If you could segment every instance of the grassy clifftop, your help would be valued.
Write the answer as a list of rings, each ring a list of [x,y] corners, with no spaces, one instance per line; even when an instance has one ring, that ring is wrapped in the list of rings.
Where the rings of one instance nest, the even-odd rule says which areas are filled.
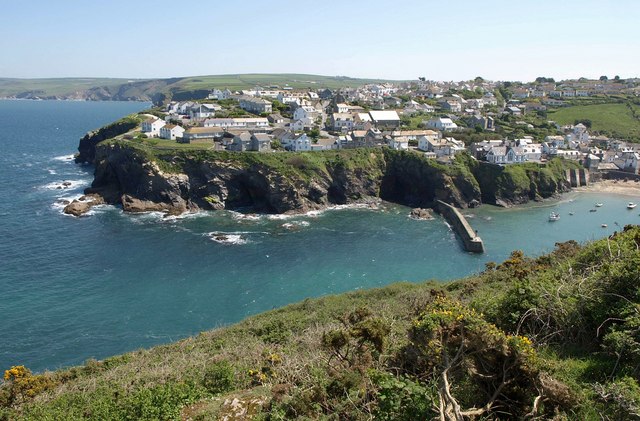
[[[515,252],[503,264],[489,264],[482,274],[451,283],[395,284],[388,287],[309,300],[250,318],[238,324],[164,346],[133,352],[62,371],[33,375],[21,366],[7,370],[0,394],[0,419],[220,419],[248,412],[254,419],[361,419],[404,420],[440,418],[449,420],[470,419],[636,419],[640,410],[638,309],[640,305],[640,227],[626,227],[624,232],[582,247],[574,242],[560,243],[552,254],[532,259]]]

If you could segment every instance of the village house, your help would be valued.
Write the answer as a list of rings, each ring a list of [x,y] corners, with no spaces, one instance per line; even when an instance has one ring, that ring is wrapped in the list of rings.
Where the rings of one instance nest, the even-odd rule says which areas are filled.
[[[244,110],[255,114],[272,113],[272,104],[270,101],[260,98],[256,98],[243,96],[238,99],[240,108]]]
[[[339,103],[335,105],[335,109],[337,113],[347,113],[349,112],[349,108],[347,104],[341,103]]]
[[[352,131],[354,124],[354,119],[352,114],[346,113],[333,113],[330,120],[330,124],[333,130],[338,131]]]
[[[191,127],[187,128],[183,134],[182,139],[178,140],[181,143],[187,143],[212,142],[222,138],[224,134],[224,130],[219,127],[215,126],[213,127]]]
[[[388,145],[391,149],[398,150],[408,150],[409,148],[408,139],[405,137],[399,136],[401,137],[390,138],[388,141]]]
[[[207,98],[209,99],[218,100],[224,100],[229,99],[232,93],[227,88],[223,91],[219,89],[213,89],[209,94]]]
[[[142,122],[141,127],[141,131],[149,137],[158,137],[160,128],[167,124],[162,120],[156,117],[151,117]]]
[[[249,132],[242,132],[242,133],[235,135],[231,143],[227,148],[228,150],[233,151],[241,152],[251,150],[251,141],[252,137]]]
[[[178,138],[182,138],[185,131],[185,129],[178,125],[171,124],[167,124],[160,128],[159,133],[159,137],[163,139],[171,140],[175,140]]]
[[[441,109],[442,109],[449,112],[458,113],[462,111],[462,106],[458,100],[452,99],[446,99],[442,98],[438,103]]]
[[[385,128],[396,128],[400,126],[401,121],[399,116],[396,111],[370,111],[369,113],[374,124],[380,129]]]
[[[493,131],[495,130],[494,121],[493,117],[488,116],[484,116],[477,114],[468,118],[469,127],[474,128],[478,126],[484,130]]]
[[[439,140],[440,136],[439,132],[432,131],[428,131],[423,135],[419,136],[417,140],[418,144],[418,149],[425,152],[429,151],[433,151],[433,145],[436,145]]]
[[[285,148],[290,151],[296,152],[305,151],[310,151],[312,144],[311,140],[306,134],[302,133],[303,134],[292,135],[287,141]]]
[[[426,127],[432,129],[443,131],[451,131],[456,129],[459,127],[449,118],[438,117],[430,120],[425,123]]]
[[[517,163],[521,163],[526,161],[526,157],[522,151],[521,147],[497,146],[490,149],[486,156],[486,160],[491,163],[500,165],[504,165]]]
[[[255,133],[251,135],[250,146],[251,151],[263,152],[267,152],[271,150],[271,138],[267,134],[261,133]]]
[[[269,123],[276,124],[283,124],[285,121],[284,117],[281,115],[277,113],[275,113],[267,116],[267,119]]]
[[[480,160],[485,160],[487,154],[491,148],[498,146],[504,146],[504,140],[484,140],[486,141],[476,142],[472,143],[469,148],[469,153],[477,159]]]
[[[317,109],[311,106],[300,106],[294,111],[293,116],[293,120],[303,120],[305,126],[312,126],[315,124],[315,120],[319,117],[319,113]]]
[[[222,107],[216,104],[196,104],[189,108],[189,115],[191,119],[195,119],[197,120],[212,117],[214,116],[216,111],[221,111]]]
[[[267,118],[259,117],[254,117],[252,118],[218,118],[206,119],[203,123],[203,127],[220,127],[226,129],[262,129],[270,127]]]
[[[367,113],[356,113],[354,117],[354,124],[353,126],[355,130],[367,130],[373,126],[373,122],[370,115]]]

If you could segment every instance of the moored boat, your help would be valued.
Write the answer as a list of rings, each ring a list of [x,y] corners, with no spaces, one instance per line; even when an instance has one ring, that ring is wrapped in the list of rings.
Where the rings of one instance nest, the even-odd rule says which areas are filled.
[[[560,215],[559,214],[555,212],[551,212],[549,216],[549,221],[556,221],[560,219]]]
[[[637,205],[637,204],[633,202],[629,202],[627,206],[627,209],[634,209]]]
[[[595,206],[598,207],[602,207],[603,205],[603,203],[596,203]]]

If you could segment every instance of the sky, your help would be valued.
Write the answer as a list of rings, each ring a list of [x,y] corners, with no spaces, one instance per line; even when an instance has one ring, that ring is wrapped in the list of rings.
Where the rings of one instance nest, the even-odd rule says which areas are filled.
[[[343,0],[339,1],[279,0],[214,0],[195,2],[127,0],[84,1],[80,0],[42,0],[20,1],[0,0],[0,77],[30,78],[77,77],[157,78],[240,73],[297,73],[406,80],[422,77],[432,80],[466,80],[479,76],[492,80],[532,80],[541,75],[559,79],[618,75],[623,78],[640,76],[640,0],[510,0],[439,1],[425,0]]]

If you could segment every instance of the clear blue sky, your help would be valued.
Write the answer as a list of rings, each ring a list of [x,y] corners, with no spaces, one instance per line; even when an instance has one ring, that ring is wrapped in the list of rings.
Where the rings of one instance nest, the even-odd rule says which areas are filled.
[[[198,2],[113,0],[109,1],[55,0],[7,1],[0,8],[0,77],[110,77],[147,78],[236,73],[305,73],[398,79],[414,79],[421,76],[437,80],[462,80],[479,76],[496,80],[532,80],[538,76],[565,78],[612,76],[631,77],[640,76],[640,0],[474,1],[384,0],[332,0],[202,1]]]

